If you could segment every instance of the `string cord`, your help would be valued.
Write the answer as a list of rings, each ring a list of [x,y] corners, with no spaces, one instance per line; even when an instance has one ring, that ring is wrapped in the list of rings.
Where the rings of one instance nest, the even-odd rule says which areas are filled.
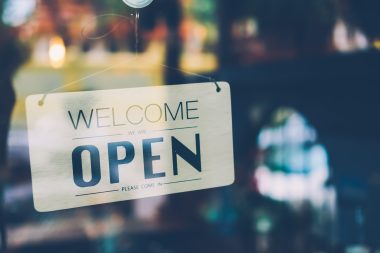
[[[52,93],[74,85],[80,82],[94,77],[118,67],[123,64],[135,61],[138,56],[139,36],[139,13],[140,12],[136,11],[135,16],[135,54],[133,58],[129,61],[123,61],[119,63],[110,66],[104,69],[85,76],[81,78],[45,92],[41,98],[38,103],[39,106],[43,106],[46,99],[48,95]],[[217,81],[217,80],[212,77],[200,74],[174,67],[169,66],[165,64],[155,63],[155,65],[161,66],[169,69],[184,73],[185,74],[195,76],[209,81],[214,83],[216,87],[216,92],[220,93],[221,89]],[[119,22],[113,26],[111,30],[110,30],[104,34],[97,36],[91,37],[93,36],[87,36],[85,32],[86,28],[89,23],[85,24],[81,32],[82,38],[90,40],[96,40],[104,38],[108,36],[117,29],[121,22]],[[92,20],[95,21],[100,18],[105,17],[116,17],[126,19],[130,22],[130,17],[118,14],[108,13],[106,14],[102,14],[97,16]],[[130,15],[133,16],[133,14]]]
[[[115,17],[127,20],[130,22],[130,17],[123,15],[111,13],[107,13],[99,15],[98,15],[93,18],[84,25],[81,30],[81,35],[83,39],[92,40],[96,40],[104,38],[108,36],[114,32],[119,26],[121,23],[121,21],[117,22],[109,31],[101,35],[97,36],[90,36],[86,35],[86,30],[89,25],[94,23],[98,20],[105,17]],[[133,16],[133,14],[130,15]]]
[[[136,56],[138,54],[139,40],[139,20],[140,16],[138,11],[136,11],[135,14],[135,52]]]
[[[185,70],[178,68],[173,67],[163,64],[158,63],[157,65],[164,67],[168,69],[174,70],[186,74],[199,77],[211,81],[209,82],[213,82],[216,86],[216,90],[218,93],[222,90],[221,89],[216,79],[213,78],[209,76],[203,75],[196,73]]]

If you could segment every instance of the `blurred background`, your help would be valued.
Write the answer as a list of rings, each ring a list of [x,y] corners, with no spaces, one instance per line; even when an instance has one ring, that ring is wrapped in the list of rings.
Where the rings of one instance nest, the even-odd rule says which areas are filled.
[[[8,242],[7,252],[99,252],[103,253],[126,252],[150,253],[205,252],[315,253],[319,252],[380,253],[380,119],[378,111],[380,107],[380,1],[373,0],[156,0],[149,6],[139,11],[138,34],[136,39],[136,12],[118,0],[0,0],[0,173],[2,202],[0,208],[1,246]],[[25,99],[27,95],[44,93],[81,79],[59,91],[78,91],[201,82],[208,81],[173,69],[173,67],[230,82],[232,93],[236,182],[228,187],[49,213],[38,213],[33,208],[25,110]],[[98,75],[85,79],[81,78],[101,71]],[[132,64],[130,58],[136,54],[138,58]]]

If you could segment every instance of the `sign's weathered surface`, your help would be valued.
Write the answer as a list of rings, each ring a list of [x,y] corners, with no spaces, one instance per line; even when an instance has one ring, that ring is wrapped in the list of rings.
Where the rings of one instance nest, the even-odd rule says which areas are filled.
[[[52,94],[47,97],[43,106],[37,104],[43,95],[34,95],[27,98],[27,116],[34,202],[36,210],[44,212],[119,201],[225,186],[231,184],[234,180],[233,148],[230,91],[228,83],[220,83],[221,91],[217,94],[214,83],[153,87]]]

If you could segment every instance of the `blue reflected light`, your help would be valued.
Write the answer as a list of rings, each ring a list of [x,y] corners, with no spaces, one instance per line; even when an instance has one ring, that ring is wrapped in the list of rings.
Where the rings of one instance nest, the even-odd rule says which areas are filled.
[[[37,6],[37,4],[36,0],[6,0],[4,6],[4,10],[2,16],[2,20],[4,24],[15,27],[20,26],[27,22],[35,10]]]

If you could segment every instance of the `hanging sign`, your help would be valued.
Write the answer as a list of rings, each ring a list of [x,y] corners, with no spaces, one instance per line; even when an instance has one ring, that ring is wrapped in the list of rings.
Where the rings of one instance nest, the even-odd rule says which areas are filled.
[[[34,205],[37,210],[43,212],[170,194],[224,186],[232,184],[234,180],[233,148],[230,89],[228,83],[219,83],[221,91],[217,93],[214,83],[153,87],[49,94],[43,103],[39,103],[43,95],[32,95],[27,98],[26,104]]]

